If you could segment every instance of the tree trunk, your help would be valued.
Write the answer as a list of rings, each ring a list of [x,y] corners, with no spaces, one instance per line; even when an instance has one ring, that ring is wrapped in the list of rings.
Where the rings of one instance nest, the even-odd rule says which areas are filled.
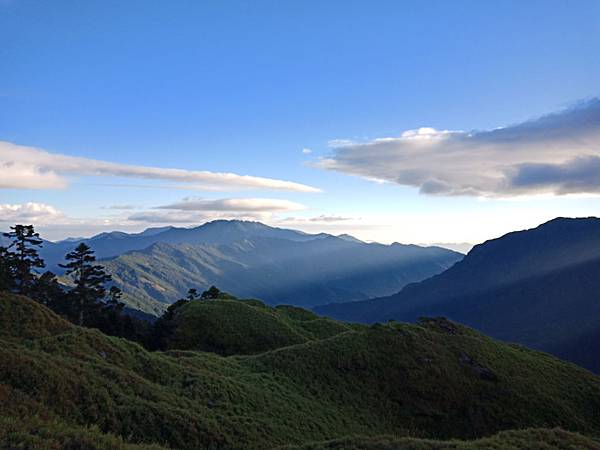
[[[83,326],[84,316],[84,302],[83,295],[80,299],[78,324],[79,326]]]

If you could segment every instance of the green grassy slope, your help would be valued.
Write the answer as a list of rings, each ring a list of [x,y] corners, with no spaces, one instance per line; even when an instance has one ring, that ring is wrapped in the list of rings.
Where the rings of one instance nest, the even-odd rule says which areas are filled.
[[[133,444],[126,442],[123,438],[102,432],[96,427],[87,427],[77,426],[54,420],[50,421],[33,418],[18,419],[5,417],[0,417],[0,449],[52,450],[62,449],[67,450],[163,450],[167,447],[151,444]]]
[[[501,432],[493,436],[471,441],[461,441],[457,440],[445,441],[410,438],[379,437],[373,438],[349,438],[309,444],[301,446],[293,446],[285,447],[286,450],[484,450],[519,450],[523,449],[534,450],[597,450],[600,446],[600,441],[577,434],[558,429],[527,429],[523,430]]]
[[[238,355],[259,353],[275,349],[335,335],[341,332],[351,330],[348,326],[332,320],[319,317],[305,310],[287,306],[269,307],[257,300],[211,300],[209,301],[193,301],[177,309],[173,318],[168,325],[173,331],[164,344],[169,349],[206,351],[226,355]]]
[[[0,294],[0,427],[0,443],[4,439],[55,439],[96,440],[104,445],[61,448],[110,448],[110,442],[133,444],[157,444],[173,448],[263,449],[361,435],[366,438],[387,435],[448,439],[485,437],[505,429],[531,427],[556,427],[593,436],[600,436],[600,379],[585,370],[540,353],[496,342],[470,330],[445,321],[432,321],[418,325],[359,326],[323,339],[313,339],[256,355],[223,357],[212,353],[177,351],[151,353],[129,341],[105,336],[98,331],[71,326],[42,307],[22,297]],[[312,316],[299,310],[283,308],[275,314],[312,322]],[[10,325],[15,320],[23,324],[20,328]],[[25,316],[41,319],[26,321]]]

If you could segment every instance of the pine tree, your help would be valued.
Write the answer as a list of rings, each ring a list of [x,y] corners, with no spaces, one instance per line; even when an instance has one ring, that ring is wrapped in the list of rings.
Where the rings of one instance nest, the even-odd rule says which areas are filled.
[[[183,299],[179,299],[168,307],[162,316],[155,322],[150,336],[148,342],[149,347],[154,350],[164,350],[168,348],[168,343],[171,338],[176,327],[176,322],[173,320],[178,310],[178,309],[191,302],[193,300]]]
[[[89,246],[81,242],[75,250],[66,255],[67,263],[59,266],[66,269],[66,274],[72,276],[75,282],[75,286],[69,293],[73,300],[75,312],[76,321],[78,325],[83,326],[86,313],[92,311],[97,308],[106,294],[105,283],[111,280],[111,276],[107,274],[102,266],[94,264],[96,260],[94,253]]]
[[[113,306],[123,305],[120,301],[122,294],[122,290],[114,285],[110,287],[108,295],[107,305],[115,305]]]
[[[44,261],[39,256],[37,247],[41,247],[43,241],[39,238],[39,234],[34,231],[33,225],[14,225],[9,233],[4,233],[12,242],[7,249],[9,271],[14,284],[13,290],[18,293],[26,295],[30,294],[36,279],[36,269],[45,267]]]
[[[215,286],[211,286],[208,290],[204,291],[201,296],[201,299],[205,300],[212,299],[218,299],[221,293],[221,291],[217,288]]]
[[[200,298],[200,294],[198,293],[197,289],[193,288],[189,288],[187,293],[186,295],[186,299],[190,301],[196,300]]]
[[[14,287],[14,282],[11,271],[11,262],[13,255],[4,247],[0,247],[0,290],[12,290]]]
[[[31,292],[30,297],[34,300],[48,307],[56,312],[60,313],[63,308],[64,310],[64,300],[65,294],[58,281],[55,274],[49,271],[46,271],[36,279],[34,287]]]
[[[85,320],[85,325],[89,327],[97,328],[105,334],[124,337],[127,317],[122,314],[125,305],[120,300],[122,292],[117,286],[111,286],[109,290],[106,299],[102,299],[97,303],[93,314],[88,314]]]
[[[109,313],[116,318],[120,318],[122,312],[126,305],[120,301],[122,294],[122,290],[114,285],[110,287],[108,294],[108,298],[104,304],[103,311],[105,313]]]

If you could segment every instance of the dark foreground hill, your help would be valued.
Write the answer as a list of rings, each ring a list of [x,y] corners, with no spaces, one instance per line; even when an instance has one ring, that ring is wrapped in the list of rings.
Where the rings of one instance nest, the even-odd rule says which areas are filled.
[[[598,440],[557,429],[527,429],[501,432],[493,436],[469,441],[462,441],[456,440],[446,441],[411,438],[385,437],[365,438],[347,438],[314,443],[300,446],[293,446],[285,447],[286,450],[418,450],[551,450],[559,449],[564,450],[597,450],[600,444]]]
[[[419,283],[409,285],[397,294],[369,301],[320,307],[316,308],[317,312],[342,320],[369,323],[391,319],[414,322],[421,316],[445,316],[478,329],[496,338],[551,352],[559,357],[573,361],[600,373],[600,271],[600,218],[581,219],[556,219],[531,230],[515,232],[477,246],[461,261],[445,272]]]
[[[386,448],[408,435],[422,448],[451,448],[448,443],[435,444],[426,439],[475,439],[513,428],[559,428],[588,436],[600,436],[600,379],[589,372],[545,354],[497,342],[467,328],[442,319],[424,321],[416,325],[394,324],[341,328],[322,336],[311,329],[300,343],[278,342],[275,349],[252,355],[224,357],[213,353],[189,351],[149,352],[134,343],[70,325],[45,308],[25,298],[0,293],[0,448],[157,448],[161,447],[195,449],[264,449],[338,439],[350,448]],[[593,439],[556,430],[531,430],[500,435],[457,448],[489,448],[488,443],[510,443],[518,448],[594,448]],[[255,304],[280,320],[290,317],[290,327],[302,335],[300,322],[317,320],[310,313],[295,309],[273,309]],[[222,302],[234,327],[249,319],[245,303]],[[332,448],[329,443],[321,443],[305,448]],[[193,334],[189,342],[198,343]]]

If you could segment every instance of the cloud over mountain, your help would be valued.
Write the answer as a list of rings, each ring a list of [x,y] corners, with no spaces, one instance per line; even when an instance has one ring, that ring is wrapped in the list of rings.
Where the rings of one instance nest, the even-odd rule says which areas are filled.
[[[443,131],[427,128],[405,131],[400,137],[382,138],[366,142],[332,141],[333,153],[317,163],[318,167],[375,180],[416,187],[421,193],[436,195],[460,195],[490,197],[505,197],[536,194],[545,194],[600,193],[600,99],[596,98],[576,104],[570,108],[532,120],[488,131]]]
[[[317,188],[298,183],[282,180],[229,173],[225,173],[121,164],[98,160],[52,153],[36,148],[22,146],[0,141],[0,188],[37,189],[62,189],[68,186],[67,176],[98,176],[119,177],[165,181],[181,183],[187,188],[213,190],[252,189],[262,189],[304,192],[319,192]]]
[[[128,219],[132,221],[154,223],[197,223],[203,221],[219,219],[234,219],[267,220],[276,213],[306,209],[304,205],[286,200],[262,198],[241,198],[205,199],[192,197],[186,198],[179,202],[156,207],[154,211],[145,211],[133,214]],[[157,211],[155,210],[166,210],[170,211]]]
[[[157,207],[157,209],[167,209],[187,211],[222,211],[245,212],[272,212],[291,211],[305,209],[304,205],[294,202],[286,200],[261,198],[231,198],[211,200],[195,198],[187,198],[180,202]]]

